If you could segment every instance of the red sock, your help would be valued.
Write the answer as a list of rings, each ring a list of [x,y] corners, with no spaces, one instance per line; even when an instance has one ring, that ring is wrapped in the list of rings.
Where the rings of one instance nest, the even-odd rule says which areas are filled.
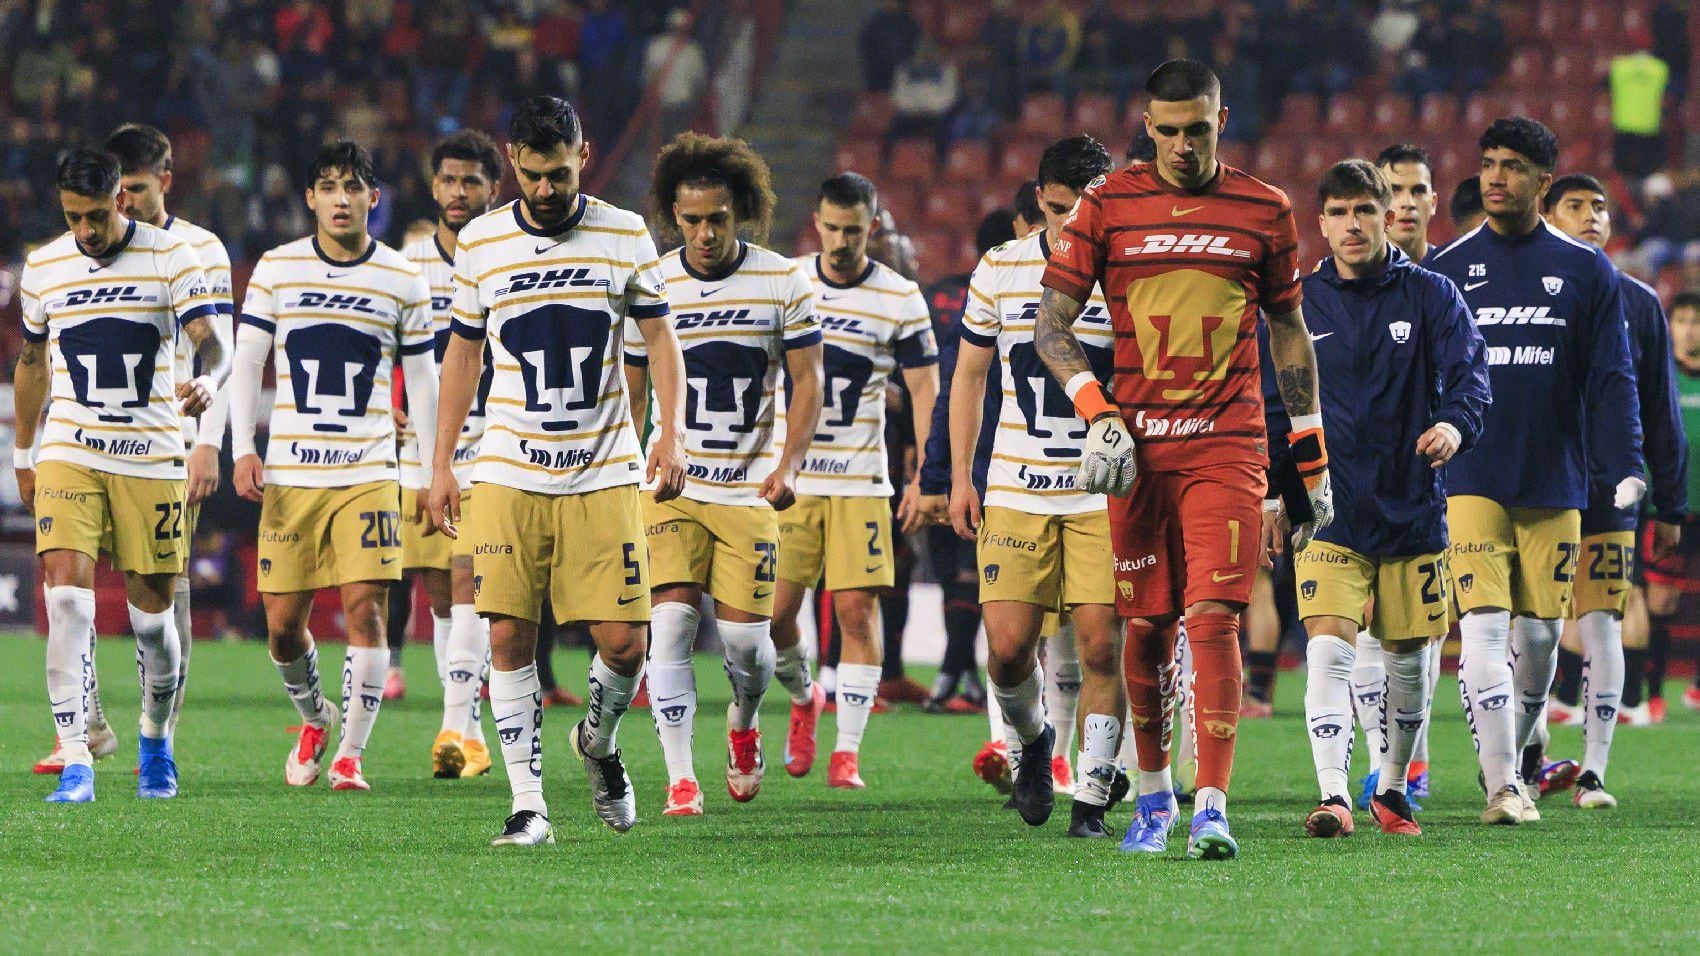
[[[1124,647],[1123,666],[1139,768],[1146,771],[1157,771],[1169,766],[1170,739],[1172,732],[1176,669],[1173,661],[1177,632],[1175,623],[1155,627],[1128,620]]]
[[[1238,615],[1213,613],[1190,615],[1186,622],[1195,675],[1194,685],[1196,742],[1198,757],[1197,786],[1227,790],[1232,769],[1242,690],[1241,658],[1238,643],[1240,625]]]

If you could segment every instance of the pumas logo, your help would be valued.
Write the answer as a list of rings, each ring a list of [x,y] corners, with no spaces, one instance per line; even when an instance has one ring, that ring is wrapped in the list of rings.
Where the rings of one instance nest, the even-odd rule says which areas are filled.
[[[503,745],[512,745],[518,741],[522,733],[521,727],[516,726],[499,728],[499,736]]]
[[[984,566],[983,573],[986,583],[991,584],[996,582],[999,576],[1000,570],[1000,565],[994,564]]]
[[[1496,711],[1504,709],[1510,703],[1510,695],[1506,694],[1499,694],[1484,698],[1481,702],[1481,706],[1484,711]]]
[[[669,724],[678,724],[683,718],[688,708],[683,705],[671,705],[660,708],[658,712],[664,721]]]
[[[1185,254],[1210,255],[1233,259],[1252,259],[1251,250],[1235,249],[1230,245],[1232,238],[1226,235],[1207,233],[1154,233],[1146,235],[1142,245],[1126,247],[1123,254],[1128,256],[1147,255]]]
[[[1594,708],[1596,718],[1603,722],[1609,723],[1614,719],[1617,712],[1617,708],[1608,704],[1601,704]]]
[[[473,591],[475,599],[481,593],[482,581],[482,575],[475,575],[473,579]]]
[[[1404,344],[1409,341],[1413,327],[1411,322],[1401,320],[1389,323],[1388,328],[1390,335],[1396,344]]]
[[[1543,276],[1542,281],[1543,287],[1548,294],[1555,296],[1561,293],[1563,285],[1563,278],[1556,276]]]
[[[379,709],[381,698],[379,695],[362,693],[359,697],[361,703],[366,712],[371,713],[376,713]]]
[[[867,695],[848,692],[840,688],[838,696],[842,698],[845,703],[853,707],[868,706],[869,700]]]
[[[448,679],[454,683],[469,683],[474,679],[475,675],[472,671],[461,669],[453,669],[448,672]]]
[[[1509,307],[1483,306],[1475,310],[1477,326],[1506,325],[1546,325],[1563,327],[1568,324],[1565,319],[1551,314],[1551,306],[1519,306]]]
[[[1134,596],[1134,588],[1132,582],[1123,580],[1117,582],[1119,594],[1123,600],[1132,601]]]
[[[1356,695],[1363,708],[1368,708],[1376,706],[1382,698],[1382,693],[1378,690]]]
[[[1302,597],[1307,600],[1311,600],[1315,598],[1318,590],[1318,583],[1314,580],[1308,580],[1301,583],[1300,588],[1300,592]]]
[[[1339,736],[1341,732],[1341,725],[1337,724],[1321,724],[1312,728],[1313,736],[1319,739],[1333,739]]]
[[[55,520],[51,517],[42,517],[38,522],[38,529],[40,534],[45,536],[50,534]]]
[[[272,568],[272,561],[268,558],[264,558],[259,561],[259,570],[262,575],[269,575]]]
[[[1461,590],[1467,592],[1471,590],[1473,585],[1473,573],[1468,573],[1461,575],[1458,579],[1458,585]]]
[[[1415,733],[1420,729],[1424,722],[1423,718],[1395,718],[1395,723],[1404,731],[1408,733]]]
[[[1520,702],[1525,714],[1531,715],[1538,714],[1545,706],[1545,698],[1535,701],[1526,701]]]

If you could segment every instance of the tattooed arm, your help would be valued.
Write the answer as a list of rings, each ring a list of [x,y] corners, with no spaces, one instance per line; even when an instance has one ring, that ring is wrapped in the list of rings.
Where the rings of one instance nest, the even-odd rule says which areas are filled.
[[[1083,303],[1056,289],[1046,287],[1043,291],[1034,331],[1034,345],[1036,351],[1055,380],[1064,388],[1081,372],[1090,372],[1090,365],[1072,329],[1073,324],[1083,310]]]
[[[36,434],[50,383],[47,340],[33,341],[26,338],[22,342],[14,373],[15,437],[15,450],[24,452],[24,459],[28,459],[36,444]],[[29,512],[34,512],[34,467],[17,467],[27,463],[14,452],[14,464],[21,501]]]
[[[1271,351],[1276,370],[1276,382],[1283,402],[1290,416],[1303,416],[1319,414],[1315,352],[1300,307],[1287,312],[1268,316]]]

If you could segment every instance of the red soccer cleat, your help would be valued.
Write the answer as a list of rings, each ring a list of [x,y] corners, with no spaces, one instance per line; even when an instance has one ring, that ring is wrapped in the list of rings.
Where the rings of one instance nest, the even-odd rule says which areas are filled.
[[[381,699],[386,702],[403,699],[406,693],[406,684],[403,672],[398,668],[390,668],[387,672]]]
[[[750,802],[759,793],[765,768],[761,750],[761,736],[758,730],[728,730],[728,761],[726,773],[728,792],[736,802]]]
[[[812,768],[816,755],[816,730],[819,718],[825,707],[825,693],[819,682],[811,683],[811,702],[801,705],[793,703],[785,753],[785,764],[787,772],[794,777],[804,777]]]
[[[61,774],[65,766],[65,760],[56,738],[53,749],[50,754],[35,763],[32,769],[33,774],[50,775]]]
[[[1305,830],[1311,837],[1324,838],[1346,837],[1353,834],[1355,826],[1350,808],[1342,802],[1331,801],[1320,804],[1305,820]]]
[[[1051,764],[1054,792],[1060,794],[1072,794],[1074,784],[1071,766],[1067,756],[1063,754],[1057,754],[1053,756]]]
[[[1646,702],[1651,724],[1659,724],[1664,723],[1667,715],[1667,707],[1665,699],[1661,696],[1650,696]]]
[[[363,778],[360,757],[340,757],[333,762],[330,771],[330,784],[333,791],[368,791],[372,788]]]
[[[1391,791],[1372,798],[1371,811],[1375,820],[1384,834],[1394,835],[1415,836],[1421,835],[1421,829],[1411,814],[1408,802],[1404,799],[1404,795]]]
[[[1683,704],[1687,709],[1694,710],[1700,710],[1700,686],[1691,686],[1685,689],[1682,700]]]
[[[992,786],[1001,794],[1010,794],[1012,787],[1011,768],[1005,740],[987,741],[972,761],[973,772],[981,779]]]
[[[846,751],[838,751],[831,754],[828,771],[828,785],[833,788],[850,789],[862,789],[866,786],[858,771],[858,753]]]
[[[701,791],[697,781],[686,778],[673,783],[669,788],[666,806],[662,815],[680,817],[703,816],[703,803]]]

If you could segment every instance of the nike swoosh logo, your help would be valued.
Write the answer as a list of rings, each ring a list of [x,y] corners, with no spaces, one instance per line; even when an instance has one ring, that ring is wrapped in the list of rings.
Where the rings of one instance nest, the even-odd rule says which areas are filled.
[[[345,277],[352,273],[342,273],[340,274],[328,272],[326,274],[327,279],[337,279]]]
[[[103,267],[99,264],[89,266],[88,271],[91,275],[92,274],[100,270]]]
[[[617,605],[624,606],[637,600],[642,596],[640,595],[627,598],[617,598]]]
[[[873,573],[881,570],[883,566],[877,566],[865,567],[864,573]]]
[[[766,592],[762,592],[758,590],[754,592],[753,597],[756,600],[764,600],[771,595],[772,591]]]
[[[1618,587],[1620,588],[1610,588],[1607,592],[1608,596],[1615,596],[1624,593],[1628,588]]]
[[[1312,342],[1316,342],[1335,334],[1331,331],[1319,334],[1310,334],[1310,338]]]
[[[820,297],[822,301],[832,301],[844,298],[846,296],[833,296],[823,295]]]
[[[1440,619],[1445,616],[1446,611],[1442,610],[1428,615],[1427,620],[1432,622]]]
[[[1172,217],[1178,217],[1187,215],[1205,208],[1203,205],[1201,205],[1182,210],[1177,206],[1172,207],[1171,212]]]
[[[1489,280],[1482,280],[1484,281],[1473,283],[1466,283],[1463,288],[1464,292],[1472,291],[1475,289],[1488,284]]]
[[[560,243],[551,243],[538,246],[534,251],[534,254],[542,254],[548,251]]]
[[[175,551],[168,551],[164,553],[155,552],[154,556],[156,560],[165,560],[174,557],[176,553]]]
[[[1212,572],[1212,581],[1215,583],[1222,583],[1234,580],[1244,576],[1244,572],[1238,572],[1227,575],[1223,575],[1219,572]]]
[[[700,296],[705,298],[724,290],[725,287],[719,287],[712,289],[700,290]]]
[[[380,564],[386,566],[395,562],[398,558],[392,557],[388,558],[382,558]]]

